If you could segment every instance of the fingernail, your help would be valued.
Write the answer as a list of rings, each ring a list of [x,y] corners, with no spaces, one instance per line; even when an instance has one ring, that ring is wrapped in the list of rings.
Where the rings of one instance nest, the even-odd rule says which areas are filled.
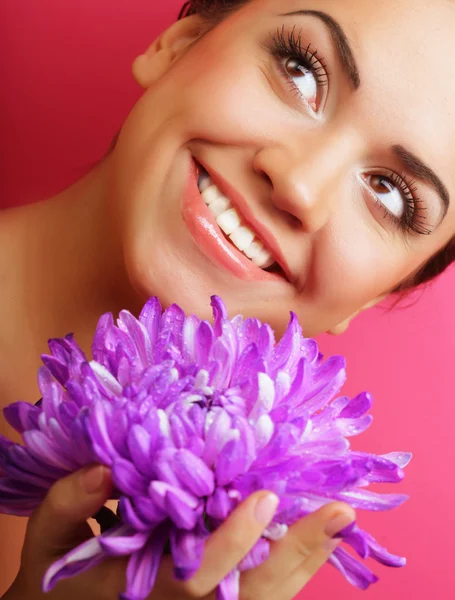
[[[89,493],[89,494],[98,492],[102,489],[105,479],[105,469],[103,465],[98,465],[90,468],[82,473],[81,480],[82,486],[85,492]]]
[[[260,499],[256,505],[255,510],[255,517],[259,524],[265,527],[269,524],[275,514],[279,504],[279,498],[274,494],[269,494],[264,497]]]
[[[334,537],[344,529],[353,523],[355,519],[353,516],[346,513],[338,515],[328,522],[325,528],[325,534],[330,538]]]

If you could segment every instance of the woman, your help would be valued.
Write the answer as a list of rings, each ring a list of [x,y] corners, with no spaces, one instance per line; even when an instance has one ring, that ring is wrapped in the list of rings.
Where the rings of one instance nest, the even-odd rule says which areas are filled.
[[[455,209],[451,204],[455,134],[455,83],[447,77],[452,65],[455,10],[450,0],[331,1],[281,0],[198,0],[187,6],[185,17],[162,34],[134,64],[132,73],[145,92],[128,118],[111,153],[86,177],[48,202],[3,212],[0,223],[2,293],[0,378],[4,405],[20,397],[36,399],[35,375],[46,340],[73,331],[87,350],[99,314],[126,308],[136,312],[147,297],[158,294],[164,305],[176,301],[187,310],[209,318],[209,295],[216,293],[225,299],[231,314],[255,315],[282,332],[291,309],[299,315],[306,335],[343,331],[354,315],[395,291],[409,289],[438,275],[454,259]],[[5,599],[40,598],[39,583],[44,571],[57,555],[88,533],[83,524],[109,497],[109,474],[96,467],[58,483],[30,522],[19,574]],[[270,561],[242,579],[242,598],[291,599],[333,551],[332,536],[355,518],[350,508],[337,504],[297,524],[284,541],[275,546]],[[174,584],[168,567],[162,569],[154,598],[212,598],[217,583],[252,545],[273,513],[273,498],[262,492],[249,499],[212,539],[201,572],[186,586]],[[123,585],[124,570],[114,561],[56,588],[48,598],[114,598]],[[20,539],[16,523],[2,517],[3,539]],[[258,501],[265,499],[265,509],[254,512]],[[15,575],[13,551],[9,579]]]

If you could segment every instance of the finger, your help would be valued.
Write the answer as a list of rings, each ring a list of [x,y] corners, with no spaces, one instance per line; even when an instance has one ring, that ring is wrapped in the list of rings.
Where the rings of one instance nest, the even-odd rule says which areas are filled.
[[[286,580],[275,589],[276,591],[271,597],[282,600],[290,600],[296,597],[299,593],[324,565],[328,560],[335,549],[343,541],[340,539],[333,539],[328,542],[323,544],[315,550],[288,576]]]
[[[39,549],[41,555],[48,553],[54,554],[56,549],[64,547],[74,542],[74,533],[78,526],[85,522],[102,507],[111,494],[112,484],[109,470],[105,467],[100,465],[88,467],[56,482],[50,490],[43,502],[31,517],[27,533],[26,545],[31,549]]]
[[[251,496],[236,509],[230,516],[207,540],[200,569],[192,579],[184,583],[175,583],[175,591],[184,591],[188,596],[198,598],[206,596],[212,592],[218,585],[236,566],[254,546],[272,519],[278,506],[279,500],[276,495],[268,492],[260,492]]]
[[[350,524],[355,521],[355,511],[348,505],[340,503],[332,503],[302,519],[292,526],[285,537],[281,540],[272,544],[271,552],[267,561],[255,570],[245,573],[242,585],[255,590],[259,597],[271,597],[290,600],[300,591],[323,564],[327,561],[337,544],[333,537]]]

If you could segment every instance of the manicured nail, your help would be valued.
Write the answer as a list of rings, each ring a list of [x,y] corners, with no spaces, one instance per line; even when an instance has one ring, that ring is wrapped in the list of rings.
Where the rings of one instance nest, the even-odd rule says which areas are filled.
[[[330,521],[327,524],[325,528],[325,533],[329,538],[333,538],[338,534],[344,529],[353,523],[355,519],[353,516],[346,513],[344,513],[336,516]]]
[[[269,494],[264,497],[260,499],[256,505],[255,510],[255,517],[259,524],[265,527],[269,524],[275,514],[279,504],[279,498],[274,494]]]
[[[96,466],[92,467],[82,473],[81,480],[82,486],[85,492],[89,493],[89,494],[98,492],[102,489],[105,479],[105,467],[101,465]]]

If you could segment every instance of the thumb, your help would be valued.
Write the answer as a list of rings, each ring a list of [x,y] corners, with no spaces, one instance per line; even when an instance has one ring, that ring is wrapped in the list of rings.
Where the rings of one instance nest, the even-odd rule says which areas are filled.
[[[39,549],[39,553],[55,555],[56,549],[65,548],[82,540],[74,540],[81,533],[76,530],[98,511],[110,497],[112,490],[112,484],[110,472],[107,468],[100,465],[85,468],[57,481],[51,488],[43,502],[31,517],[27,533],[26,546],[31,549]]]

